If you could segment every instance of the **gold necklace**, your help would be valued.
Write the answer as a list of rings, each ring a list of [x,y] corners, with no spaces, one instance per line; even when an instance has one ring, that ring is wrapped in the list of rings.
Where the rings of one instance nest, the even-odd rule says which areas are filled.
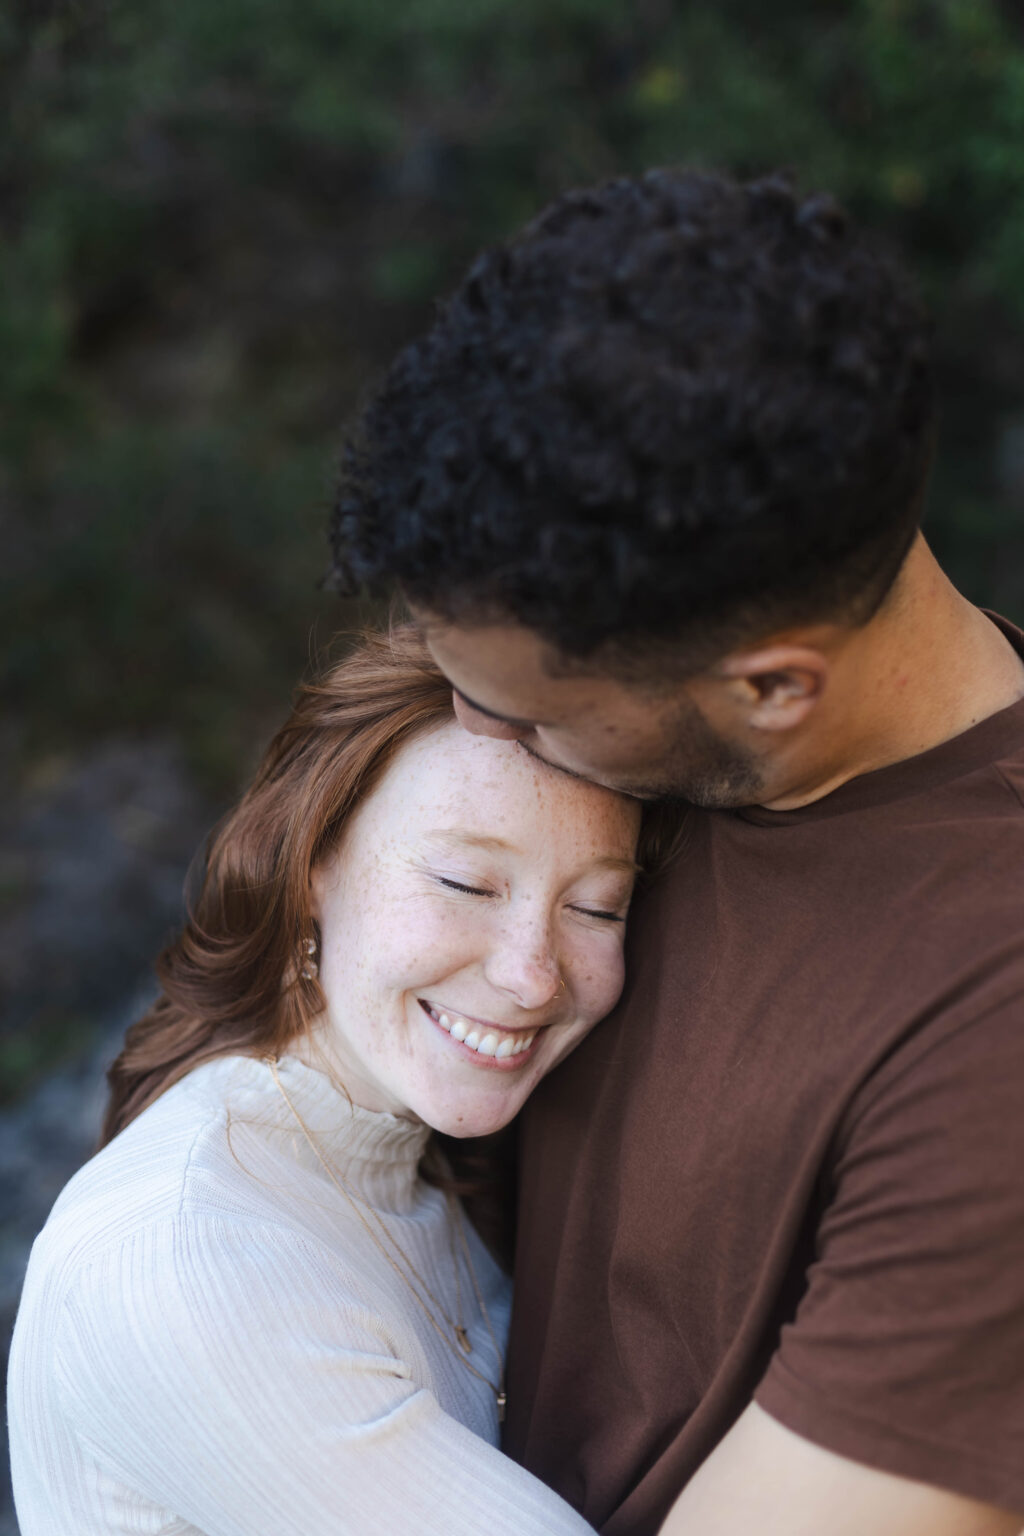
[[[504,1360],[480,1289],[464,1229],[459,1204],[450,1193],[446,1195],[456,1293],[457,1322],[448,1315],[394,1235],[371,1205],[360,1200],[344,1183],[327,1161],[314,1137],[280,1080],[276,1058],[266,1057],[266,1061],[281,1096],[300,1128],[308,1144],[327,1175],[349,1205],[380,1252],[406,1285],[431,1325],[456,1359],[494,1394],[499,1423],[504,1421],[506,1402]],[[492,1343],[498,1366],[498,1385],[475,1367],[467,1357],[472,1347],[462,1317],[461,1285],[457,1243],[464,1254],[475,1297]],[[418,1285],[456,1336],[457,1344],[453,1343],[418,1290]],[[381,1232],[401,1258],[406,1268],[401,1267],[367,1218],[366,1211],[374,1219]]]

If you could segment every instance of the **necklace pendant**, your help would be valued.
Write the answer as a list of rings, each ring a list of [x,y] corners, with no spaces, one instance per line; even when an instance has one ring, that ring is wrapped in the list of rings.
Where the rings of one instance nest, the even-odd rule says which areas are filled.
[[[472,1352],[472,1346],[465,1327],[461,1325],[455,1325],[455,1332],[459,1345],[464,1353],[468,1354]]]
[[[505,1415],[507,1400],[507,1395],[504,1390],[500,1390],[496,1394],[497,1417],[499,1423],[503,1423],[505,1419]]]

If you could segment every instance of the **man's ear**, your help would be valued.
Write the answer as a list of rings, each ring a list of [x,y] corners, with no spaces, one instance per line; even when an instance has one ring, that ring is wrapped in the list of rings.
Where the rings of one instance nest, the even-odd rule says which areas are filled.
[[[735,653],[725,658],[715,669],[719,676],[729,681],[737,692],[746,723],[751,729],[765,731],[791,730],[803,724],[823,695],[829,679],[830,670],[829,661],[822,652],[811,647],[793,644],[778,644],[752,651]]]

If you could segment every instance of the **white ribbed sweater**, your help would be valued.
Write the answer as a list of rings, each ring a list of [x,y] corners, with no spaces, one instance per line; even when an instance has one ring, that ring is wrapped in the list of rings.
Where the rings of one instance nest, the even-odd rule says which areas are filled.
[[[33,1250],[12,1345],[9,1408],[15,1498],[23,1536],[399,1536],[584,1536],[590,1529],[564,1502],[498,1451],[494,1392],[467,1372],[429,1323],[317,1161],[261,1061],[234,1056],[199,1068],[170,1090],[74,1177],[59,1199]],[[452,1318],[456,1307],[450,1232],[444,1198],[416,1176],[427,1129],[394,1117],[352,1108],[324,1075],[290,1057],[279,1068],[282,1082],[334,1170],[381,1215]],[[499,1343],[505,1344],[509,1285],[466,1223],[475,1269]],[[497,1379],[493,1346],[463,1267],[461,1293],[478,1370]]]

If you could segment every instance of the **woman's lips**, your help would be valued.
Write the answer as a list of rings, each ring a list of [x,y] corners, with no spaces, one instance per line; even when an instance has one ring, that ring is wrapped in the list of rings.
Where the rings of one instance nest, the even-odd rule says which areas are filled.
[[[456,1042],[472,1053],[476,1059],[504,1066],[519,1065],[534,1043],[538,1029],[512,1030],[502,1026],[484,1023],[423,999],[419,999],[420,1005],[430,1018]]]

